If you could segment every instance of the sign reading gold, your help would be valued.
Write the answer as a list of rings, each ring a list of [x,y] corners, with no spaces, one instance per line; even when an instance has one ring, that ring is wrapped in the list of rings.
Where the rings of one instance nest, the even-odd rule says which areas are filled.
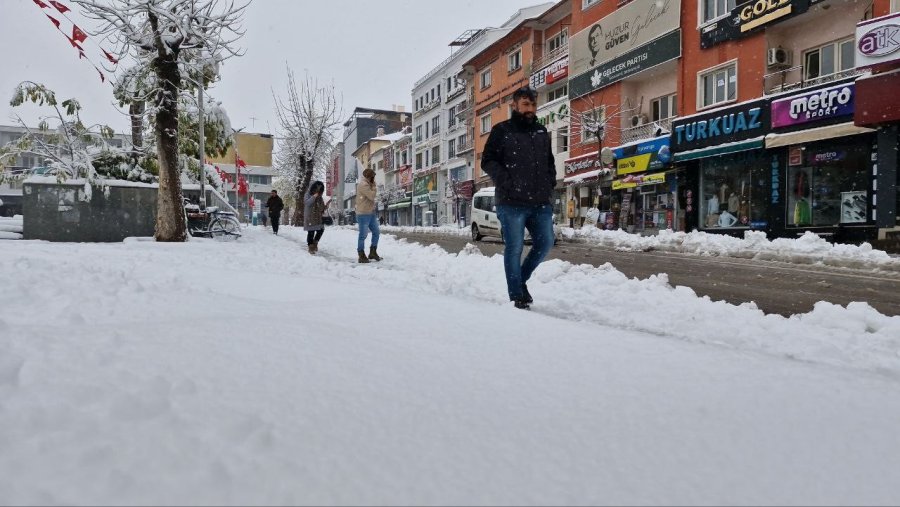
[[[740,12],[741,24],[741,32],[745,32],[753,29],[757,27],[771,22],[779,18],[792,14],[793,6],[790,0],[757,0],[749,3],[742,8]]]

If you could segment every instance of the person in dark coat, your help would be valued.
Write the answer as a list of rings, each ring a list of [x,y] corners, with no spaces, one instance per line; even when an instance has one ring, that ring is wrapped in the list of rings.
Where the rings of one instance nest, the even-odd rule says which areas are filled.
[[[276,190],[272,190],[269,198],[267,201],[267,206],[274,234],[277,235],[278,233],[280,222],[280,217],[284,207],[283,201],[278,195]]]
[[[324,233],[324,225],[323,216],[325,209],[325,204],[322,196],[325,190],[324,184],[320,181],[316,181],[310,187],[310,189],[304,201],[304,230],[307,231],[307,241],[309,253],[315,255],[318,250],[318,245]]]
[[[533,301],[526,285],[531,276],[553,247],[554,242],[552,197],[556,182],[555,158],[552,151],[551,140],[546,128],[537,122],[536,111],[537,93],[527,86],[513,92],[514,110],[510,119],[494,126],[488,138],[482,160],[482,167],[495,183],[496,208],[505,243],[504,262],[509,297],[519,309],[528,309]],[[533,243],[530,252],[522,262],[525,229],[530,233]]]

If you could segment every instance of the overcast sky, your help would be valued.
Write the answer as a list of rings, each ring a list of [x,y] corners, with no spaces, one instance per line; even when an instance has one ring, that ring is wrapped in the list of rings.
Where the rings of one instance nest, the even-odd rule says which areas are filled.
[[[271,89],[282,94],[286,83],[285,64],[290,65],[300,77],[306,71],[324,83],[332,82],[343,99],[344,117],[356,106],[390,109],[395,103],[411,108],[411,90],[414,83],[450,55],[449,43],[467,29],[501,25],[520,8],[541,3],[537,0],[457,0],[452,2],[435,0],[253,0],[245,17],[246,36],[241,42],[245,56],[227,61],[221,79],[210,92],[227,110],[235,128],[258,132],[276,130]],[[111,86],[102,83],[93,67],[78,57],[77,53],[31,0],[0,0],[0,47],[4,48],[0,70],[0,124],[14,124],[9,100],[16,85],[25,79],[46,84],[61,98],[77,97],[84,107],[83,118],[86,122],[107,124],[122,132],[128,127],[125,118],[113,104]],[[37,110],[33,107],[15,109],[28,123],[36,122]],[[85,19],[75,13],[73,21]]]

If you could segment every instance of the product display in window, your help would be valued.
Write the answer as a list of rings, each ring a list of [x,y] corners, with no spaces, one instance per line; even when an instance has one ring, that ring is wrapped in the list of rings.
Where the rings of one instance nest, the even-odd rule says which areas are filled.
[[[836,226],[841,224],[866,222],[868,206],[866,189],[871,167],[868,143],[846,146],[822,145],[803,146],[803,165],[799,167],[789,167],[787,180],[788,184],[787,221],[790,226],[801,227],[813,227]]]
[[[842,210],[841,223],[858,223],[866,221],[867,209],[866,192],[860,191],[855,192],[842,192]]]
[[[766,209],[768,205],[766,182],[768,160],[756,152],[746,152],[704,160],[701,184],[701,225],[707,229],[720,228],[749,228],[753,222],[764,222]],[[771,180],[770,174],[768,178],[769,184]]]

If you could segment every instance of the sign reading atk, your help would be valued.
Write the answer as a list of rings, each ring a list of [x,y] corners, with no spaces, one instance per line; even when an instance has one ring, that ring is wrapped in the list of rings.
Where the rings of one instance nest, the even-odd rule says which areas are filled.
[[[900,13],[858,23],[856,32],[857,50],[857,67],[866,67],[900,60]]]

